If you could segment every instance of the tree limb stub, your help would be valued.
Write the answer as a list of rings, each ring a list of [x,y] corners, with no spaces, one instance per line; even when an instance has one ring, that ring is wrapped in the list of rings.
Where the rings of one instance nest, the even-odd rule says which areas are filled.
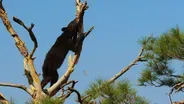
[[[23,56],[26,57],[28,56],[28,51],[24,43],[19,37],[18,35],[13,28],[9,20],[8,19],[7,15],[2,3],[2,0],[0,2],[0,17],[2,20],[4,25],[8,31],[14,39],[15,40],[15,44],[18,49]]]
[[[88,31],[89,32],[83,33],[79,36],[78,42],[76,43],[79,49],[78,48],[78,52],[75,53],[74,57],[73,61],[74,59],[74,62],[72,66],[72,67],[76,66],[74,65],[77,64],[79,60],[81,51],[82,51],[82,47],[84,39],[88,36],[90,32],[93,32],[91,31],[95,28],[94,27],[93,25]]]

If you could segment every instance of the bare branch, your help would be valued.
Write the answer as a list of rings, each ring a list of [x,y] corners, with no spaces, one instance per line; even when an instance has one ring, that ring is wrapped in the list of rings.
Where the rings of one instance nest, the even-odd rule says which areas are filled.
[[[2,3],[3,1],[4,0],[0,0],[0,7],[4,12],[5,10]]]
[[[107,81],[110,83],[112,83],[122,75],[129,70],[132,66],[136,65],[136,63],[140,61],[142,57],[141,56],[142,53],[144,49],[142,48],[144,47],[142,47],[138,56],[135,60],[131,62],[128,66],[124,68],[114,76],[112,78]]]
[[[66,94],[64,96],[62,93],[62,96],[60,98],[64,100],[66,99],[74,92],[77,94],[78,98],[77,102],[80,102],[78,103],[82,104],[84,100],[88,98],[88,97],[92,95],[88,95],[84,97],[82,97],[78,91],[74,88],[75,84],[79,81],[70,81],[65,84],[66,85],[67,85],[71,83],[73,84],[69,87],[68,87],[67,91],[68,90]]]
[[[75,92],[77,94],[78,98],[78,102],[81,104],[84,102],[82,101],[80,93],[75,89],[71,87],[68,87],[68,90],[72,91],[70,92]]]
[[[7,15],[2,3],[2,0],[0,2],[1,2],[0,7],[0,17],[2,20],[4,25],[8,31],[14,39],[15,40],[15,44],[18,49],[23,56],[26,57],[28,56],[28,51],[24,43],[19,37],[18,35],[13,28],[9,20],[8,19]]]
[[[94,28],[94,26],[92,26],[87,32],[83,33],[79,36],[79,38],[76,44],[76,45],[78,48],[78,52],[75,52],[74,61],[73,68],[74,66],[74,65],[78,63],[80,56],[81,50],[82,52],[82,47],[84,39],[90,34],[88,33],[91,33]]]
[[[63,96],[60,97],[63,99],[64,99],[68,98],[71,94],[72,93],[69,89],[69,86],[67,90],[69,90],[66,92],[68,93]],[[75,84],[79,81],[71,81],[72,85],[71,84],[70,88],[74,88]]]
[[[38,46],[37,40],[32,30],[34,26],[33,22],[30,27],[25,26],[24,22],[17,18],[18,17],[13,17],[13,20],[17,23],[25,28],[29,33],[29,35],[31,39],[34,43],[34,47],[32,51],[29,55],[29,56],[31,59],[33,55],[36,50],[36,49]]]
[[[184,104],[184,100],[181,101],[175,102],[171,103],[173,104]]]
[[[0,93],[0,104],[9,104],[7,99],[4,97],[2,93]]]
[[[41,82],[40,81],[39,76],[36,71],[35,68],[34,63],[32,58],[24,58],[24,67],[27,72],[29,72],[27,76],[28,80],[28,81],[30,85],[31,90],[36,91],[37,95],[36,93],[36,97],[42,96],[46,96],[45,95],[42,90],[41,86]]]
[[[174,85],[169,93],[170,96],[176,88],[176,92],[180,91],[183,87],[184,89],[184,82],[183,81]]]
[[[136,59],[131,62],[128,66],[124,68],[110,79],[109,78],[108,83],[112,83],[126,72],[133,66],[136,65],[137,62],[141,62],[146,60],[141,59],[144,57],[142,55],[144,51],[144,46],[143,46],[140,51]],[[147,42],[148,42],[152,35],[152,33],[148,38]]]
[[[18,84],[4,83],[0,82],[0,86],[4,86],[17,88],[21,89],[25,91],[30,95],[32,96],[34,94],[30,89],[23,85]]]
[[[94,26],[93,26],[87,31],[89,32],[86,32],[84,36],[86,37],[90,34],[88,33],[91,33],[94,28]]]
[[[81,1],[80,0],[76,0],[76,5],[79,5]]]
[[[184,101],[174,102],[172,102],[171,94],[172,94],[175,89],[176,91],[174,92],[177,92],[181,90],[183,87],[184,89],[184,82],[182,80],[182,82],[175,84],[172,88],[168,95],[170,100],[171,104],[183,104],[184,102]]]
[[[39,77],[37,73],[36,72],[34,65],[33,58],[31,57],[35,50],[34,48],[33,51],[29,56],[28,58],[28,51],[24,43],[19,37],[13,28],[9,20],[8,19],[6,12],[2,4],[2,0],[1,0],[0,9],[0,17],[2,20],[4,25],[13,38],[14,38],[15,42],[16,45],[21,54],[24,56],[24,63],[25,65],[23,66],[27,66],[27,72],[29,72],[30,76],[27,77],[30,77],[31,75],[32,81],[30,87],[31,89],[29,90],[34,91],[35,95],[35,97],[39,98],[45,95],[42,90]],[[25,27],[27,26],[23,26],[28,29],[32,39],[34,40],[34,38],[32,30],[33,26],[34,27],[33,23],[30,28]],[[15,21],[21,25],[24,25],[23,22],[18,19],[14,18]],[[18,89],[20,87],[22,89],[23,89],[29,93],[31,93],[27,88],[19,86],[17,86]],[[27,80],[31,81],[30,79]],[[16,85],[14,86],[15,88],[16,86]]]
[[[77,45],[82,44],[84,40],[89,34],[90,33],[91,33],[94,28],[94,26],[93,26],[86,32],[81,34],[79,37]]]
[[[172,100],[171,93],[168,94],[170,102],[172,104],[173,104]]]

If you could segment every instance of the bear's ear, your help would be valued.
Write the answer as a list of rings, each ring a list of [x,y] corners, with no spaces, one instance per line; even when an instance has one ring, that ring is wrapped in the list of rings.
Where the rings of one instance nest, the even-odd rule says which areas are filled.
[[[68,30],[68,28],[67,27],[63,27],[61,30],[64,32]]]

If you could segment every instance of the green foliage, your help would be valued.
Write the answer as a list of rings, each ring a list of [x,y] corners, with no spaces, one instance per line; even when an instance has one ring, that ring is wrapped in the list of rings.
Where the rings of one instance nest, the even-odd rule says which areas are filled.
[[[139,85],[144,85],[142,86],[150,85],[159,87],[162,86],[167,86],[171,87],[177,83],[182,81],[184,79],[183,77],[183,73],[176,75],[175,71],[174,69],[170,67],[173,60],[174,61],[178,60],[180,61],[184,61],[184,33],[180,31],[178,27],[170,29],[168,32],[167,32],[158,37],[151,37],[150,36],[149,41],[145,41],[149,39],[148,38],[144,38],[139,42],[143,45],[144,49],[144,54],[143,52],[144,57],[147,61],[145,70],[141,73],[141,77],[139,79]]]
[[[105,81],[101,79],[98,79],[97,81],[91,84],[89,88],[85,93],[85,95],[91,95],[90,97],[86,99],[86,102],[93,101],[95,101],[99,103],[100,104],[149,104],[149,102],[144,98],[137,95],[135,89],[131,88],[131,86],[128,81],[120,81],[116,83],[109,84]]]
[[[39,103],[35,103],[38,104],[63,104],[63,101],[61,99],[57,98],[49,98],[47,97],[39,101]],[[35,104],[33,101],[29,101],[31,102],[27,102],[26,104]]]

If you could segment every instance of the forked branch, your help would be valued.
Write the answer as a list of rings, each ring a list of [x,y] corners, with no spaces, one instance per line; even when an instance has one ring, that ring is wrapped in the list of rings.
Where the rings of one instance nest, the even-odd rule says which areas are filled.
[[[37,40],[32,30],[34,26],[33,22],[30,27],[25,26],[24,22],[17,18],[18,17],[13,17],[13,20],[17,23],[25,28],[29,33],[29,35],[31,39],[34,43],[34,47],[32,51],[29,55],[29,56],[31,59],[33,55],[36,50],[36,49],[38,46]]]

